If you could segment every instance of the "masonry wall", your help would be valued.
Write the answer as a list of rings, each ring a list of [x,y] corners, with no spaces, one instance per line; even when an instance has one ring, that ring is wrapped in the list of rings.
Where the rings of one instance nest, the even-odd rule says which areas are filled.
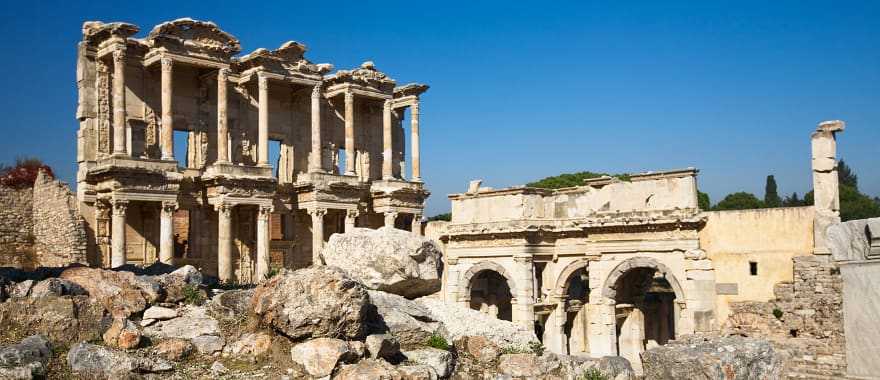
[[[77,209],[75,196],[65,184],[49,177],[40,172],[34,184],[32,216],[33,220],[33,232],[35,243],[35,253],[41,266],[63,266],[74,262],[87,264],[87,239],[84,219],[80,215]]]
[[[32,188],[12,188],[0,186],[0,266],[6,266],[26,268],[32,268],[36,266],[34,251],[33,220],[32,216],[33,200],[33,193]]]

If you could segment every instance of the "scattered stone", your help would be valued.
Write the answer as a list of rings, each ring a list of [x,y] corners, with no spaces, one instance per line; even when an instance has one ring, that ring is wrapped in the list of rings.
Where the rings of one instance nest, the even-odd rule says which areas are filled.
[[[245,333],[238,340],[226,346],[223,353],[235,356],[247,355],[253,357],[257,357],[262,356],[268,353],[272,344],[272,336],[265,333]]]
[[[425,365],[431,367],[437,375],[442,378],[449,377],[454,369],[454,359],[451,353],[448,351],[430,347],[420,349],[404,351],[403,354],[409,362]]]
[[[11,286],[10,287],[9,296],[12,298],[24,298],[28,296],[35,283],[35,281],[29,279],[17,283]]]
[[[314,377],[320,378],[330,375],[338,362],[354,357],[348,343],[339,339],[329,338],[318,338],[298,344],[291,349],[291,359],[298,364],[302,365],[308,374]]]
[[[173,309],[159,306],[152,306],[145,310],[143,315],[143,319],[166,320],[178,317],[177,311]]]
[[[530,343],[539,341],[532,329],[508,321],[500,320],[474,310],[455,304],[446,304],[441,300],[425,298],[415,301],[426,308],[434,319],[442,323],[445,328],[441,333],[449,342],[465,336],[483,336],[500,347],[529,347]]]
[[[434,369],[429,366],[425,365],[405,365],[396,367],[396,370],[401,374],[403,379],[408,380],[437,380],[438,376],[434,370]]]
[[[178,302],[184,300],[186,296],[186,291],[187,287],[196,287],[200,286],[203,280],[202,274],[194,267],[190,265],[185,265],[170,273],[157,276],[157,280],[165,292],[165,302]]]
[[[64,294],[64,287],[61,280],[57,278],[49,278],[36,283],[33,287],[30,292],[30,297],[34,298],[38,298],[52,296],[60,296]]]
[[[372,327],[370,331],[391,333],[403,346],[423,345],[436,331],[442,333],[445,329],[442,324],[434,320],[427,308],[414,301],[410,300],[398,295],[374,290],[368,290],[370,301],[376,308],[377,313],[381,316],[379,326]]]
[[[292,271],[283,270],[256,289],[252,302],[253,312],[259,317],[261,322],[294,340],[322,337],[334,337],[350,339],[362,338],[365,334],[367,325],[369,307],[369,298],[363,286],[350,278],[341,270],[334,267],[319,266]]]
[[[234,317],[239,315],[248,314],[251,300],[254,293],[254,289],[247,289],[245,290],[233,290],[225,291],[214,296],[211,300],[209,308],[218,315],[229,317]]]
[[[146,327],[151,325],[157,321],[154,319],[142,319],[139,323],[141,327]]]
[[[158,322],[146,328],[144,331],[145,336],[160,338],[177,338],[192,339],[199,336],[206,335],[220,335],[219,321],[208,315],[205,307],[193,306],[184,307],[179,317],[168,320]]]
[[[2,347],[0,347],[0,378],[5,379],[30,379],[36,377],[42,377],[46,375],[47,365],[52,353],[52,347],[49,341],[45,336],[39,335],[33,335],[23,339],[20,343]]]
[[[203,335],[195,337],[190,340],[193,345],[200,354],[209,355],[220,351],[224,349],[225,341],[222,337],[214,335]]]
[[[400,295],[409,298],[415,298],[438,292],[441,287],[442,264],[440,250],[432,240],[409,232],[392,228],[384,227],[379,229],[355,228],[342,234],[333,234],[322,252],[324,260],[328,266],[337,266],[368,288]]]
[[[377,359],[364,359],[353,365],[343,365],[334,378],[334,380],[357,380],[370,379],[393,380],[402,380],[402,374],[393,366],[383,360]]]
[[[163,340],[153,347],[154,353],[167,360],[174,361],[180,361],[186,358],[193,352],[194,348],[193,344],[184,339],[175,338],[171,339]]]
[[[770,342],[760,339],[733,336],[710,339],[702,337],[693,337],[671,342],[664,346],[657,347],[642,353],[642,359],[645,377],[652,379],[765,379],[781,378],[783,370],[784,360],[774,349]]]
[[[123,349],[131,349],[135,348],[139,345],[141,338],[141,333],[135,324],[124,318],[116,318],[107,330],[103,335],[103,339],[106,344],[112,347]]]
[[[215,376],[224,374],[228,372],[227,368],[221,363],[219,361],[214,361],[210,369],[212,373]]]
[[[387,334],[374,334],[366,337],[364,343],[366,351],[370,358],[376,359],[379,358],[385,359],[391,361],[400,353],[400,344],[395,338]]]
[[[139,277],[132,272],[108,270],[84,267],[71,267],[61,273],[60,278],[65,279],[80,286],[93,298],[97,300],[112,314],[116,317],[128,317],[132,314],[141,312],[150,304],[159,300],[161,288],[156,284]]]
[[[464,336],[454,341],[454,345],[460,353],[464,353],[471,356],[479,363],[490,363],[496,360],[501,354],[501,348],[485,337],[481,336]]]
[[[41,334],[46,336],[54,343],[60,345],[67,345],[101,338],[104,329],[102,328],[103,306],[83,296],[71,297],[49,297],[38,298],[20,298],[10,299],[0,305],[0,325],[3,331],[12,331],[26,335]]]
[[[534,378],[545,374],[556,367],[551,364],[547,369],[549,363],[540,361],[537,355],[524,353],[522,354],[504,354],[499,358],[498,371],[502,374],[514,377],[527,377]],[[558,363],[554,362],[552,363],[558,366]]]
[[[79,343],[71,348],[67,355],[67,362],[72,372],[90,378],[111,379],[128,378],[131,374],[138,373],[160,372],[169,371],[173,368],[170,363],[162,359],[150,359],[136,356],[104,347],[86,343]]]

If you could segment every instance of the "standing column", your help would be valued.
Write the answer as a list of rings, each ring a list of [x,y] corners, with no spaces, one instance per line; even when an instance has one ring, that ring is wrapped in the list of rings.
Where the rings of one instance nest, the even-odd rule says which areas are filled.
[[[345,227],[344,232],[351,232],[356,226],[356,219],[359,214],[359,210],[347,210],[345,220]]]
[[[229,70],[225,68],[218,69],[217,105],[217,158],[216,163],[229,163],[229,145],[227,109],[228,103],[227,99],[228,79],[228,74]]]
[[[354,94],[348,90],[344,95],[345,107],[345,155],[346,162],[345,175],[355,175],[355,147],[354,124]]]
[[[309,173],[324,172],[323,165],[321,131],[321,113],[322,83],[319,83],[314,86],[311,96],[311,160],[309,168]]]
[[[515,291],[516,305],[513,306],[519,310],[517,314],[513,314],[514,322],[526,327],[532,328],[534,324],[534,290],[533,286],[534,268],[531,256],[514,256],[514,260],[517,266],[515,282],[520,289]]]
[[[214,206],[218,213],[218,250],[217,263],[218,267],[217,274],[221,282],[227,282],[231,281],[233,276],[232,259],[232,224],[231,219],[233,206],[227,204],[221,203]]]
[[[421,182],[420,171],[420,156],[419,125],[419,103],[418,97],[410,109],[411,125],[411,143],[412,147],[411,151],[412,167],[412,172],[411,181],[416,182]]]
[[[263,74],[258,74],[259,99],[258,120],[258,165],[263,166],[268,166],[268,130],[269,126],[268,117],[268,80]]]
[[[391,114],[392,108],[392,101],[390,100],[385,100],[383,110],[383,158],[382,175],[383,179],[393,179],[393,165],[392,118]]]
[[[160,214],[160,242],[159,261],[165,264],[172,264],[174,249],[173,226],[173,212],[178,209],[178,204],[175,202],[162,202]]]
[[[324,240],[323,237],[323,224],[324,216],[327,211],[326,209],[316,208],[308,211],[312,218],[312,235],[313,239],[312,250],[312,265],[317,266],[323,265],[323,262],[321,254],[323,247]]]
[[[418,235],[422,235],[422,215],[420,214],[413,214],[413,218],[411,224],[411,232],[414,234]]]
[[[830,254],[826,233],[827,228],[832,224],[840,222],[839,212],[840,208],[838,174],[836,155],[836,133],[841,132],[845,129],[845,123],[839,120],[820,122],[816,130],[811,137],[814,201],[815,216],[814,221],[814,254]]]
[[[164,57],[160,59],[161,65],[161,100],[162,114],[161,137],[161,156],[162,160],[174,160],[173,143],[173,110],[172,106],[173,90],[173,61],[169,58]]]
[[[128,202],[127,200],[111,199],[112,213],[112,217],[111,222],[112,226],[111,237],[111,268],[115,268],[126,264],[126,241],[125,237],[126,227],[126,213]]]
[[[112,52],[114,67],[112,88],[113,108],[113,155],[127,155],[126,144],[126,121],[125,98],[125,80],[124,75],[126,60],[125,45]]]
[[[259,209],[257,224],[257,253],[256,274],[255,278],[258,283],[266,279],[269,272],[270,263],[269,250],[269,242],[270,238],[269,233],[269,220],[272,210],[272,206],[261,206]]]
[[[398,214],[397,212],[385,212],[384,215],[384,225],[385,227],[394,228],[395,226],[396,219]]]

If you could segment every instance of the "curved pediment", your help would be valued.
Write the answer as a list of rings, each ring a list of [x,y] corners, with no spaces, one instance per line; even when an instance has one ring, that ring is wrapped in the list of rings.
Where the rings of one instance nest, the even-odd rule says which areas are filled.
[[[366,61],[357,68],[352,70],[339,70],[328,80],[332,83],[353,82],[366,86],[375,88],[385,92],[391,92],[396,84],[394,80],[384,73],[375,68],[375,64],[371,61]]]
[[[303,74],[307,76],[317,76],[316,79],[320,80],[320,76],[332,70],[333,66],[330,64],[314,64],[304,57],[304,54],[307,50],[307,46],[295,41],[287,41],[278,48],[272,51],[263,48],[259,48],[248,54],[241,57],[239,61],[244,69],[260,66],[270,71],[282,74],[296,75],[297,74]]]
[[[83,36],[83,40],[92,45],[97,45],[106,40],[112,37],[127,38],[135,34],[139,31],[139,27],[133,24],[121,22],[104,23],[100,21],[88,21],[83,23],[82,30]]]
[[[173,51],[177,50],[202,52],[229,57],[240,52],[241,48],[239,40],[230,34],[222,30],[212,22],[200,21],[187,18],[183,18],[160,24],[153,28],[147,37],[154,47],[164,47]]]

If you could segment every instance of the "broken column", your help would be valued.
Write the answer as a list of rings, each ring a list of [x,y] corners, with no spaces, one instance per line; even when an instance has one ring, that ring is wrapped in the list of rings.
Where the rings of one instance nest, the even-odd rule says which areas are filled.
[[[844,130],[845,122],[838,120],[820,122],[811,137],[814,202],[815,217],[814,222],[814,254],[830,254],[827,241],[826,231],[829,226],[840,221],[840,213],[839,190],[836,153],[836,133]]]

